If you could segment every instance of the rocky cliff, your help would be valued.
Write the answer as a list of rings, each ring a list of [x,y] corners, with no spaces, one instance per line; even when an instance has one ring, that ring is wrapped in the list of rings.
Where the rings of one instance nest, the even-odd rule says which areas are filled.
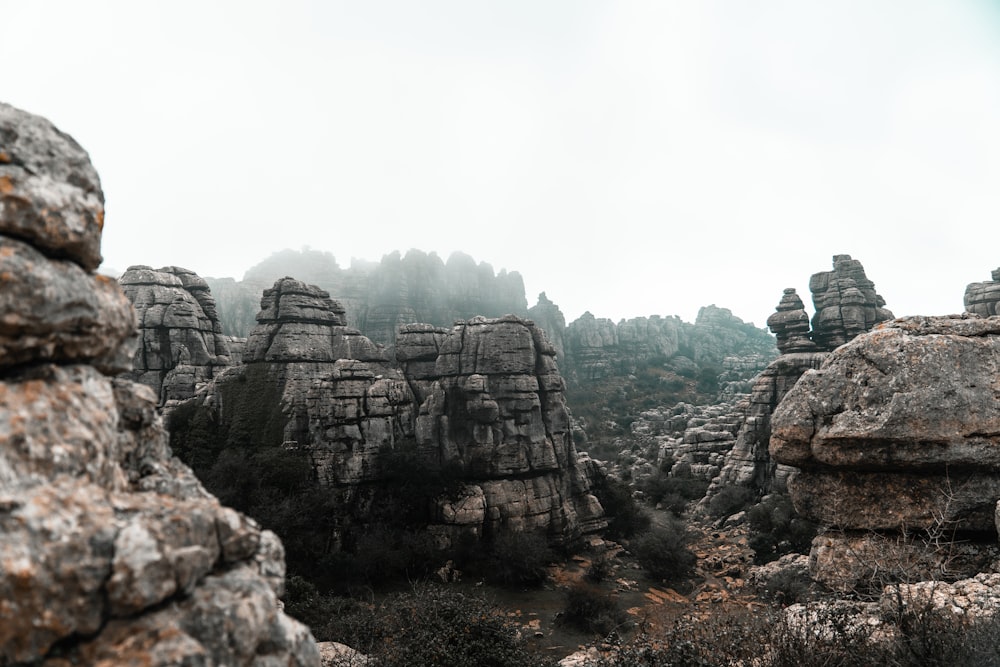
[[[813,542],[811,565],[814,577],[832,586],[848,589],[887,574],[910,578],[952,578],[977,572],[996,556],[995,508],[1000,495],[1000,402],[996,386],[1000,363],[1000,319],[970,317],[908,317],[888,323],[834,351],[819,369],[807,371],[774,412],[770,449],[773,459],[798,470],[787,482],[796,510],[829,528]]]
[[[343,307],[321,289],[286,277],[264,293],[257,324],[244,349],[244,366],[225,371],[174,416],[173,439],[179,451],[203,457],[206,450],[273,449],[301,452],[308,458],[315,478],[340,512],[331,529],[333,543],[344,543],[352,529],[375,521],[391,478],[402,465],[435,476],[448,475],[451,494],[442,491],[422,519],[443,544],[458,535],[490,536],[506,531],[540,532],[560,541],[604,526],[601,507],[591,493],[585,465],[573,448],[561,377],[555,365],[555,351],[534,323],[512,316],[461,321],[448,329],[425,324],[402,325],[395,344],[399,367],[389,363],[382,348],[347,324]]]
[[[0,103],[0,343],[0,664],[287,665],[319,665],[319,654],[308,630],[281,613],[277,597],[283,586],[284,566],[281,543],[270,533],[207,494],[188,469],[171,456],[154,395],[147,387],[112,376],[130,367],[136,326],[134,311],[116,283],[97,274],[104,209],[99,179],[81,146],[46,121]]]
[[[207,279],[220,302],[225,333],[245,337],[254,325],[253,317],[261,291],[283,276],[294,275],[308,284],[313,284],[333,295],[345,309],[348,324],[361,331],[370,339],[392,350],[399,325],[422,322],[449,327],[453,321],[478,315],[498,316],[510,313],[524,315],[527,310],[523,281],[519,273],[500,270],[498,274],[488,263],[477,263],[468,255],[453,253],[446,262],[433,253],[411,250],[404,255],[394,252],[384,256],[379,263],[355,262],[347,269],[342,269],[328,252],[284,250],[274,255],[247,271],[242,281]]]
[[[196,387],[210,379],[222,368],[230,364],[231,354],[228,337],[223,335],[214,299],[207,283],[193,272],[179,267],[166,267],[156,270],[146,266],[131,266],[118,280],[136,312],[139,331],[138,344],[128,378],[150,386],[158,397],[158,404],[168,409],[179,401],[192,397]]]
[[[760,493],[783,491],[790,469],[771,459],[768,447],[771,435],[771,415],[806,370],[817,369],[836,346],[892,317],[892,313],[885,308],[885,300],[875,292],[874,283],[868,279],[860,262],[847,255],[835,255],[833,259],[833,270],[812,274],[810,284],[815,310],[810,330],[808,314],[794,289],[786,289],[767,324],[776,337],[781,354],[754,380],[747,414],[719,474],[710,487],[707,498],[732,485],[747,486]]]
[[[1000,267],[992,272],[992,281],[972,283],[967,286],[964,296],[964,304],[966,312],[973,313],[984,317],[988,317],[1000,314],[1000,275]]]

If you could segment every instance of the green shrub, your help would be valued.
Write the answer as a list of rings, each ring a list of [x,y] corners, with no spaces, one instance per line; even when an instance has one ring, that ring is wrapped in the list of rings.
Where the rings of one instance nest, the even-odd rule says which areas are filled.
[[[650,524],[650,519],[635,500],[630,487],[625,483],[610,477],[605,477],[591,489],[603,506],[609,525],[605,534],[607,538],[614,540],[626,539],[646,529]]]
[[[593,586],[581,583],[570,587],[565,593],[565,603],[560,622],[570,625],[579,630],[605,636],[623,628],[629,622],[629,615],[624,611],[616,598],[610,593]]]
[[[495,538],[489,548],[486,575],[489,580],[505,585],[540,586],[548,577],[548,566],[556,560],[556,554],[549,546],[546,537],[536,533],[505,532]]]
[[[692,572],[697,559],[689,549],[693,536],[680,520],[668,515],[663,524],[652,529],[633,540],[630,549],[642,567],[653,577],[667,581],[679,581],[688,577]]]
[[[769,562],[789,553],[808,553],[812,541],[818,530],[818,525],[796,514],[788,494],[772,494],[765,497],[748,511],[749,545],[755,552],[755,560],[758,565]]]
[[[710,515],[717,518],[726,517],[746,509],[756,499],[756,493],[748,487],[735,485],[722,486],[718,491],[709,501],[707,510]]]
[[[660,505],[669,510],[678,517],[684,512],[691,501],[704,497],[709,485],[709,481],[691,477],[684,477],[660,472],[644,480],[640,487],[649,503],[655,505]]]

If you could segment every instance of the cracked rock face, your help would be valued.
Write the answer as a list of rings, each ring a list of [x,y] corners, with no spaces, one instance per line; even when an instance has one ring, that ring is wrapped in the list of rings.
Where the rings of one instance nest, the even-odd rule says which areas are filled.
[[[836,550],[838,541],[865,539],[864,531],[903,535],[909,531],[959,532],[972,542],[995,542],[993,511],[1000,496],[1000,403],[997,378],[1000,371],[1000,318],[908,317],[888,323],[834,351],[820,369],[806,372],[774,413],[769,452],[779,462],[800,469],[787,482],[796,510],[841,533],[822,536],[824,551]],[[842,573],[825,573],[820,568],[813,575],[834,579]],[[835,566],[836,559],[819,559],[817,564]],[[980,548],[985,559],[993,550]]]
[[[983,282],[972,283],[967,286],[964,296],[964,304],[966,312],[988,317],[1000,314],[1000,267],[992,272],[992,280]]]
[[[0,664],[291,665],[319,665],[319,654],[307,629],[281,614],[277,598],[283,582],[283,554],[277,538],[208,495],[187,468],[171,457],[155,396],[148,387],[110,376],[126,369],[135,332],[133,311],[115,283],[92,273],[99,261],[103,194],[83,149],[46,121],[0,103],[0,281],[0,427]]]
[[[150,386],[158,397],[158,404],[169,411],[177,402],[192,397],[198,385],[207,381],[232,361],[228,338],[222,334],[214,300],[206,282],[191,271],[177,267],[166,267],[156,270],[146,266],[131,266],[119,279],[122,290],[136,310],[139,333],[131,369],[125,377]]]
[[[542,531],[556,538],[569,538],[604,525],[603,511],[590,490],[589,475],[573,449],[562,379],[555,365],[555,351],[533,323],[513,316],[457,322],[451,330],[418,323],[399,327],[395,355],[402,368],[389,364],[382,348],[346,324],[344,309],[323,290],[286,277],[264,292],[257,325],[246,344],[243,367],[233,368],[209,384],[189,405],[226,433],[246,433],[255,447],[279,447],[306,452],[320,484],[346,508],[370,506],[385,472],[385,457],[409,456],[432,469],[456,471],[464,485],[454,498],[442,498],[431,530],[443,541],[462,533],[481,535],[488,531]],[[177,446],[190,449],[183,427],[173,429]],[[369,520],[362,512],[343,517],[341,525]]]

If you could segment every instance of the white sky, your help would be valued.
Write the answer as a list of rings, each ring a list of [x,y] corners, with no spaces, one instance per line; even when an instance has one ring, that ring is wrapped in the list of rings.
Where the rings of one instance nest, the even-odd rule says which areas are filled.
[[[966,283],[988,279],[1000,259],[1000,3],[986,0],[596,2],[587,0],[223,2],[65,2],[0,0],[0,99],[49,118],[85,146],[101,174],[108,203],[103,250],[107,267],[177,264],[209,276],[238,276],[277,249],[307,246],[332,252],[342,266],[413,246],[445,257],[456,249],[524,276],[530,306],[543,289],[571,321],[587,309],[601,318],[674,313],[692,322],[700,306],[714,303],[762,326],[786,287],[795,286],[809,308],[807,278],[842,252],[859,258],[896,315],[959,313]]]

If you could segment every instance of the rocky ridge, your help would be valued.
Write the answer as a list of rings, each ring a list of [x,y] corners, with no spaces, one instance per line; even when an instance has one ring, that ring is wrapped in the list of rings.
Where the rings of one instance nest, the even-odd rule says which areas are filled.
[[[461,483],[458,494],[441,500],[433,510],[429,528],[443,545],[459,534],[490,535],[505,531],[537,531],[561,540],[604,526],[602,508],[591,493],[586,463],[573,449],[561,377],[555,365],[555,351],[535,324],[514,316],[460,321],[448,329],[425,324],[402,325],[395,342],[398,367],[389,362],[383,349],[347,324],[343,307],[322,289],[285,277],[264,293],[257,325],[246,342],[243,367],[234,367],[213,381],[189,403],[190,420],[204,414],[221,430],[205,440],[247,433],[252,447],[293,449],[307,454],[318,480],[343,510],[334,539],[342,540],[352,526],[372,521],[371,508],[378,503],[379,487],[390,461],[404,460],[433,472],[446,470]],[[190,431],[182,424],[172,431],[176,445],[186,452],[199,445],[185,440]],[[224,447],[244,446],[231,439]]]
[[[0,664],[72,665],[77,664],[319,665],[319,653],[307,629],[281,613],[278,599],[285,576],[281,545],[274,535],[209,496],[188,469],[171,456],[153,393],[146,387],[112,375],[129,369],[136,330],[133,309],[114,281],[93,273],[98,263],[104,199],[98,178],[84,149],[45,120],[0,103],[0,309],[0,614]]]

